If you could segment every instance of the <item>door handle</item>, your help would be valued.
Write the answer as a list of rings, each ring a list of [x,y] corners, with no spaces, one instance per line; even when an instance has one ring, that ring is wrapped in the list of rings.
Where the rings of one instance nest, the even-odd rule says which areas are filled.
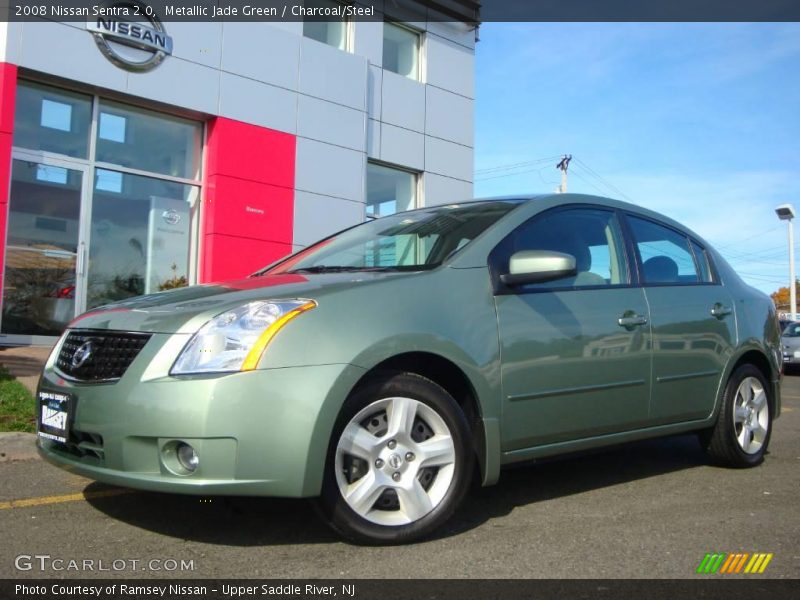
[[[643,325],[647,324],[648,320],[647,317],[641,315],[633,314],[634,315],[625,316],[618,318],[618,324],[622,327],[627,329],[631,329],[637,326]]]
[[[716,318],[720,319],[732,313],[732,308],[721,304],[717,303],[710,309],[710,314]]]

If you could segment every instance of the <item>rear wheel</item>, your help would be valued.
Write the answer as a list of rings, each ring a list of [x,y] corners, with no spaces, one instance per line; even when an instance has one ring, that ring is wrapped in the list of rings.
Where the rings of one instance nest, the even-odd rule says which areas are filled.
[[[727,466],[738,467],[750,467],[762,463],[771,436],[772,416],[770,410],[770,389],[761,371],[752,365],[741,365],[730,377],[723,396],[722,405],[715,425],[709,434],[707,449],[710,456],[714,461]]]
[[[330,445],[320,505],[323,514],[333,527],[347,538],[360,543],[379,544],[407,543],[427,535],[449,518],[463,498],[469,482],[473,460],[467,421],[459,406],[447,392],[435,383],[414,374],[400,373],[366,386],[353,394],[343,407]]]

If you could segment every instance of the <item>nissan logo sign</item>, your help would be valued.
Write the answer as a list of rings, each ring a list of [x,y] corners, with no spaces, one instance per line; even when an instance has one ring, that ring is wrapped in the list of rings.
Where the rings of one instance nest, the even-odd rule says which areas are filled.
[[[173,39],[167,34],[164,26],[151,7],[138,0],[112,0],[101,3],[98,16],[86,22],[86,28],[92,34],[99,49],[111,62],[120,67],[135,72],[146,72],[158,66],[173,51]]]
[[[91,341],[87,341],[78,348],[73,355],[71,360],[71,364],[74,369],[79,369],[90,359],[94,350],[93,344]]]

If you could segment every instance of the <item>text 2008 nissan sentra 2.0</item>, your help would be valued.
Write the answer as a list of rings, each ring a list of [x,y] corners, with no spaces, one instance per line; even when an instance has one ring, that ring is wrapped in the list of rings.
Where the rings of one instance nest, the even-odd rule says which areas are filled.
[[[338,233],[243,280],[193,287],[141,297],[95,310],[73,320],[46,363],[39,392],[39,448],[46,460],[96,480],[140,489],[193,494],[317,497],[322,514],[343,536],[362,543],[400,543],[426,536],[450,517],[463,498],[473,477],[492,485],[507,464],[650,437],[696,431],[714,462],[740,468],[761,463],[780,407],[781,350],[776,315],[770,298],[744,284],[722,257],[697,235],[666,217],[626,203],[589,196],[566,194],[522,199],[498,199],[427,208],[378,219]]]

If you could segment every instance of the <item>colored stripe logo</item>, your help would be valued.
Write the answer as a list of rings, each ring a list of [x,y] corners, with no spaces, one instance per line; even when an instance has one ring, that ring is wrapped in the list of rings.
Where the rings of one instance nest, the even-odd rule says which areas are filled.
[[[697,574],[759,574],[763,573],[775,554],[772,553],[707,553],[696,570]]]

